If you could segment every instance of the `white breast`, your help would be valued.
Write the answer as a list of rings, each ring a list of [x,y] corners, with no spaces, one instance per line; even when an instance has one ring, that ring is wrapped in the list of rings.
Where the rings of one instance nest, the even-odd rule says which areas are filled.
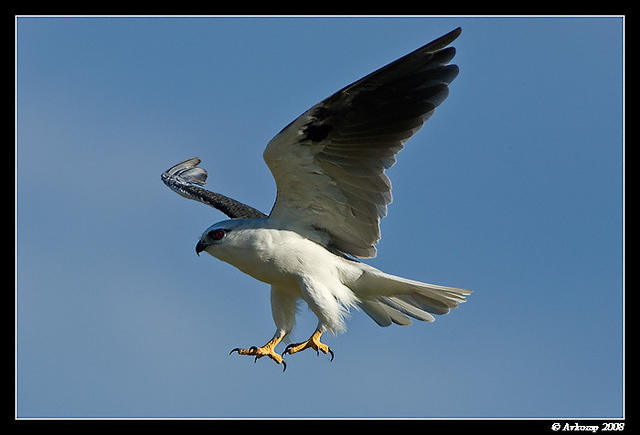
[[[214,256],[234,266],[258,280],[268,283],[286,286],[297,286],[298,278],[305,274],[335,274],[335,263],[337,257],[329,252],[322,246],[304,237],[293,231],[273,228],[246,228],[231,231],[224,242],[208,251]]]

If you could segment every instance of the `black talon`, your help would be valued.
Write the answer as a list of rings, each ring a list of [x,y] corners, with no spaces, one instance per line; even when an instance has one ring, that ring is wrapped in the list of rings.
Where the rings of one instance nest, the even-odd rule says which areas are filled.
[[[257,347],[255,346],[251,346],[249,349],[249,351],[257,351]]]
[[[328,350],[331,355],[331,357],[330,361],[333,361],[334,357],[334,353],[329,347]]]
[[[288,353],[290,348],[293,347],[293,344],[288,344],[290,345],[287,345],[283,352],[283,355]]]
[[[230,356],[233,352],[238,352],[239,354],[240,348],[236,348],[232,349],[229,353]]]
[[[286,371],[287,365],[285,361],[283,360],[282,359],[283,368],[283,372]]]

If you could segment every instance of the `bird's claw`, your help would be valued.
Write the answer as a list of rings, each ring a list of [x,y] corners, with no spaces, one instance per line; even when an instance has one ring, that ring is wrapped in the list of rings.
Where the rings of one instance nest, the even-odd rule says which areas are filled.
[[[230,351],[229,354],[230,355],[236,351],[239,355],[248,355],[255,356],[254,363],[260,358],[264,356],[268,356],[278,364],[283,364],[283,373],[286,369],[287,365],[283,358],[271,349],[267,347],[259,348],[255,346],[251,346],[251,347],[247,349],[239,348],[235,348]]]
[[[333,361],[334,357],[334,353],[330,347],[322,343],[318,342],[316,343],[310,339],[306,342],[295,344],[289,344],[283,352],[283,355],[288,354],[293,354],[301,351],[305,349],[310,348],[315,349],[318,357],[321,351],[326,354],[330,354],[330,361]]]

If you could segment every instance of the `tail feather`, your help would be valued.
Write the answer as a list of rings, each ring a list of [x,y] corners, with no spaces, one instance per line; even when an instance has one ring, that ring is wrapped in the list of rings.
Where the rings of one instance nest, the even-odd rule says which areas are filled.
[[[406,315],[391,307],[386,305],[379,300],[362,300],[359,304],[360,308],[368,315],[379,325],[383,327],[389,326],[393,323],[401,325],[408,325],[412,322]]]
[[[408,303],[419,307],[423,310],[433,314],[441,315],[446,314],[450,311],[450,307],[447,305],[437,300],[430,298],[419,293],[414,293],[410,295],[401,295],[396,297]]]
[[[383,297],[379,298],[383,303],[402,312],[403,313],[421,321],[433,322],[435,319],[430,313],[421,309],[420,307],[413,305],[409,302],[407,302],[398,297]]]
[[[410,320],[407,316],[423,321],[434,322],[433,314],[440,315],[446,314],[453,308],[466,301],[466,296],[472,292],[464,289],[442,286],[415,281],[385,273],[362,263],[363,273],[350,287],[359,299],[362,310],[381,326],[389,326],[392,322],[397,324],[404,325],[410,324]]]

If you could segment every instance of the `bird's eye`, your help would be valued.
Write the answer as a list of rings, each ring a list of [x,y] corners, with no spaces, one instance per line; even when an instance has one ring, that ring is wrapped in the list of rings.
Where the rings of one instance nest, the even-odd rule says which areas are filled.
[[[210,232],[209,233],[209,237],[215,240],[220,240],[224,237],[225,233],[225,231],[221,229],[217,229]]]

